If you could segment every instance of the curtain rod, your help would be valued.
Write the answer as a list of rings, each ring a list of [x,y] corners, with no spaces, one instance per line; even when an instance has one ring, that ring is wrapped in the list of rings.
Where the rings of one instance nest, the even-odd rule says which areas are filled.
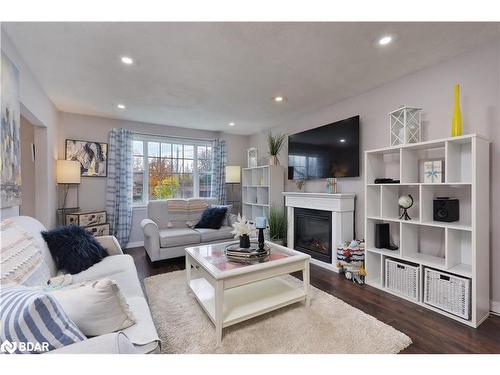
[[[142,133],[138,132],[132,131],[132,134],[147,136],[160,137],[166,138],[183,139],[187,140],[206,141],[214,141],[217,139],[212,139],[200,138],[192,137],[176,136],[161,134]]]

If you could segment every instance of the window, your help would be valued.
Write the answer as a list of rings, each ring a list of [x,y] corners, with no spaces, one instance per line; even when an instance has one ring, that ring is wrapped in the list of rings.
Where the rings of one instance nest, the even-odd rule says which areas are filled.
[[[173,198],[208,197],[212,195],[213,162],[212,143],[207,141],[177,139],[138,135],[134,135],[133,144],[133,199],[135,204],[145,203],[149,200]]]

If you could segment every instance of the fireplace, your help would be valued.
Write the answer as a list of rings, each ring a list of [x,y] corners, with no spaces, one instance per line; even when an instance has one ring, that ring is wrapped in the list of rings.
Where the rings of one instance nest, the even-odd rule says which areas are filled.
[[[294,248],[299,251],[309,254],[313,258],[324,262],[331,263],[332,259],[332,212],[328,211],[302,208],[294,208]]]

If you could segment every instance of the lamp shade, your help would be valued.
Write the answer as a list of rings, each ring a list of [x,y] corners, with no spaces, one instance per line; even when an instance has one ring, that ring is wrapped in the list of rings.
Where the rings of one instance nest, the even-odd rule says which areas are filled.
[[[57,160],[57,176],[56,176],[58,184],[79,184],[81,180],[80,169],[81,165],[79,161],[61,160]]]
[[[239,166],[226,166],[225,169],[225,182],[228,183],[240,183],[241,179],[240,177],[241,173],[241,167]]]

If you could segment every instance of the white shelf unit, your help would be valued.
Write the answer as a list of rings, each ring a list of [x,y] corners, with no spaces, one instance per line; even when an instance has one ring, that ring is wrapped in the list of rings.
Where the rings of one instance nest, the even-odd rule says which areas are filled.
[[[265,165],[263,166],[242,169],[242,214],[251,221],[255,221],[255,217],[262,216],[268,217],[270,207],[276,207],[284,210],[284,199],[282,193],[284,190],[284,166]]]
[[[477,327],[489,316],[489,270],[489,141],[480,135],[472,134],[463,136],[367,151],[365,153],[365,223],[367,284],[393,294],[384,285],[385,258],[391,258],[418,266],[420,270],[420,295],[418,301],[406,299],[426,308],[473,327]],[[471,319],[467,320],[424,303],[423,296],[424,268],[431,268],[471,279]],[[460,221],[450,223],[433,220],[433,198],[447,196],[459,199]],[[442,183],[423,183],[423,161],[437,159],[444,161],[444,177]],[[395,251],[375,248],[375,223],[390,223],[391,240],[400,248]],[[404,194],[411,194],[414,199],[414,205],[409,211],[410,221],[401,220],[397,199]],[[399,184],[374,184],[374,179],[388,177],[401,180]]]

